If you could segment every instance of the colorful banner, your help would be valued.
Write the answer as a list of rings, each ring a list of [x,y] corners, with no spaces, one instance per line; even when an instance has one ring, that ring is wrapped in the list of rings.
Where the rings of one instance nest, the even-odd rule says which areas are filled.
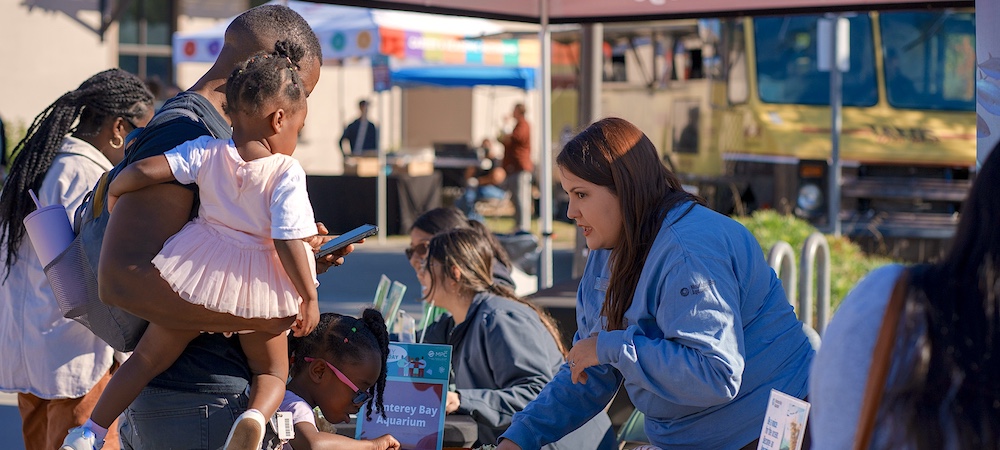
[[[425,33],[379,28],[380,53],[393,57],[405,64],[410,63],[423,64],[476,65],[538,67],[539,62],[540,48],[536,40],[507,39],[469,39],[443,34]]]
[[[451,367],[451,345],[440,345],[391,342],[389,348],[390,355],[387,360],[386,384],[384,394],[385,418],[373,411],[371,421],[365,420],[366,408],[362,408],[357,417],[356,439],[371,439],[387,434],[393,435],[401,444],[402,450],[441,450],[443,445],[446,397]]]

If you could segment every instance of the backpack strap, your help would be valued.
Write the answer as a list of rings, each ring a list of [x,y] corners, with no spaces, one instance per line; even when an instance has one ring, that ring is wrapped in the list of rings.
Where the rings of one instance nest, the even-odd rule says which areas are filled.
[[[94,196],[93,199],[93,207],[91,208],[92,214],[91,220],[96,219],[101,214],[103,209],[107,191],[110,181],[110,171],[106,171],[101,177],[92,192]]]
[[[892,351],[895,344],[899,320],[905,304],[909,283],[909,270],[903,270],[896,282],[884,314],[883,319],[872,357],[871,363],[859,416],[859,420],[853,446],[854,450],[861,450],[869,448],[892,360]]]

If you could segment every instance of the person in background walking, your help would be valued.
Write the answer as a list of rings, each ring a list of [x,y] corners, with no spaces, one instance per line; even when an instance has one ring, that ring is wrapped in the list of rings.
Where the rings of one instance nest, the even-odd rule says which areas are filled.
[[[0,194],[0,256],[3,260],[0,294],[0,350],[4,360],[0,367],[0,391],[17,392],[26,450],[51,450],[57,448],[70,429],[84,423],[105,388],[114,364],[114,350],[83,325],[63,317],[37,255],[27,238],[22,220],[36,208],[28,189],[35,191],[42,205],[64,205],[71,223],[76,209],[104,173],[124,158],[125,137],[136,128],[146,126],[153,114],[153,95],[138,77],[119,69],[110,69],[90,77],[76,89],[63,95],[37,116],[24,137],[16,146],[17,155]],[[116,432],[105,449],[118,449]]]
[[[352,155],[359,155],[365,150],[377,150],[379,141],[378,130],[376,126],[368,120],[368,102],[365,100],[361,100],[358,105],[360,116],[345,128],[341,137],[338,142],[341,149],[347,156]],[[350,145],[350,151],[345,151],[343,143],[346,139]]]
[[[514,107],[512,115],[516,123],[510,132],[501,134],[498,141],[504,145],[504,154],[502,162],[502,166],[506,173],[505,188],[511,192],[515,208],[515,232],[522,231],[530,231],[530,224],[532,213],[532,173],[534,166],[531,155],[530,138],[530,127],[525,118],[526,109],[524,105],[519,103]]]

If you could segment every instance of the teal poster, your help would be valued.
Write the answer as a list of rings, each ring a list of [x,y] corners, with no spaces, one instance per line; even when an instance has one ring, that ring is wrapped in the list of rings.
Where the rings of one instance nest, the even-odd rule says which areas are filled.
[[[364,419],[366,412],[364,407],[358,414],[357,439],[372,439],[390,433],[400,442],[403,450],[441,450],[443,445],[444,411],[451,364],[451,346],[443,345],[391,342],[389,348],[389,356],[387,360],[386,385],[384,394],[385,418],[373,412],[370,421]]]

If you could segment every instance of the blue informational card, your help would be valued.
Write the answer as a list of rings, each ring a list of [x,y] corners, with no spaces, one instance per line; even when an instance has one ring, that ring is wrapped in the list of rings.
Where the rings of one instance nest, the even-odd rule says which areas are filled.
[[[386,382],[384,394],[385,418],[373,411],[371,421],[365,420],[366,407],[359,412],[355,438],[360,439],[371,439],[390,433],[400,442],[403,450],[441,450],[443,445],[443,434],[445,419],[445,407],[451,364],[451,346],[445,345],[390,342]]]

